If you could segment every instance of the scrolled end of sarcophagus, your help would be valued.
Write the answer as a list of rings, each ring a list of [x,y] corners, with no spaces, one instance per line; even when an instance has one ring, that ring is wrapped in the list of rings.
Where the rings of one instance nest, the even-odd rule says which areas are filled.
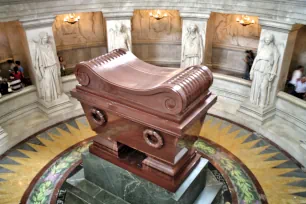
[[[116,50],[88,61],[77,64],[75,72],[76,77],[80,85],[76,88],[81,91],[90,92],[100,96],[106,96],[110,99],[146,112],[153,113],[159,115],[165,114],[171,117],[175,120],[181,120],[191,111],[211,95],[209,88],[212,85],[213,79],[212,73],[207,67],[198,65],[186,68],[187,69],[162,67],[152,65],[144,62],[128,51],[123,49],[116,49]]]

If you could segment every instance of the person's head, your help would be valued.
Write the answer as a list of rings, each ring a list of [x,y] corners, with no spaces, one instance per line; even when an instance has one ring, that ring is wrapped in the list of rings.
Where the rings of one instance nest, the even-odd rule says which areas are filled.
[[[266,35],[264,39],[264,43],[267,45],[268,45],[274,41],[274,36],[273,35],[269,33],[269,34]]]
[[[120,32],[125,32],[125,27],[122,23],[120,26]]]
[[[18,71],[18,67],[16,65],[14,68],[14,72],[17,73]]]
[[[248,56],[253,58],[254,56],[254,54],[252,50],[246,50],[245,52]]]
[[[297,70],[304,71],[304,66],[299,65],[297,68]]]
[[[47,44],[48,42],[48,33],[46,32],[41,32],[39,35],[41,44]]]
[[[18,67],[21,66],[21,62],[19,61],[15,61],[15,63]]]
[[[188,31],[191,33],[196,33],[198,30],[198,26],[196,24],[192,24],[188,27]]]
[[[304,83],[306,82],[306,77],[305,76],[301,78],[301,82]]]
[[[63,57],[61,56],[59,56],[59,61],[62,62],[63,62]]]
[[[12,60],[7,60],[7,63],[11,64],[15,61]]]

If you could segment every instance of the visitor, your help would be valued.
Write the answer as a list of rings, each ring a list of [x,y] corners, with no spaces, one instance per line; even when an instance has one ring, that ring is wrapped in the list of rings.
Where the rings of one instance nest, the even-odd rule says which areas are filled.
[[[1,95],[5,95],[11,93],[12,91],[8,83],[8,80],[5,78],[0,77],[0,91]]]
[[[19,61],[15,61],[16,66],[18,67],[18,72],[19,70],[24,78],[24,69],[21,65],[21,62]]]
[[[292,74],[291,80],[288,82],[287,87],[287,92],[290,94],[292,94],[296,87],[296,84],[299,79],[303,76],[304,68],[304,66],[298,66],[297,68]]]
[[[250,80],[250,71],[252,67],[254,60],[255,57],[253,51],[251,50],[246,50],[245,53],[247,54],[244,60],[246,64],[246,69],[244,77],[244,79],[249,80]]]
[[[304,98],[306,95],[306,77],[302,77],[299,81],[298,79],[295,86],[295,89],[292,94],[293,95],[301,99],[305,99]]]
[[[16,66],[15,65],[14,70],[11,75],[13,78],[13,80],[17,80],[17,79],[21,80],[22,78],[22,72],[18,70],[20,69]]]
[[[9,65],[9,69],[12,70],[16,65],[14,62],[14,60],[7,60],[7,62]]]
[[[19,71],[17,66],[15,66],[14,69],[15,70],[11,73],[10,78],[11,82],[10,80],[9,84],[11,87],[13,91],[17,91],[22,89],[23,87],[21,79],[22,81],[22,75],[20,71]]]
[[[63,58],[64,57],[60,56],[59,57],[60,68],[61,76],[65,76],[66,74],[65,68],[66,64],[66,63]]]

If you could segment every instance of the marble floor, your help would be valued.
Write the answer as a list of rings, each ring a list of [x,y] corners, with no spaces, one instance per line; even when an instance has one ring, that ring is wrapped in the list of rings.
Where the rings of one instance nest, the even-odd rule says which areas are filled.
[[[216,169],[213,173],[227,184],[232,203],[270,203],[274,204],[291,203],[306,203],[306,177],[305,168],[298,163],[287,153],[257,133],[247,129],[232,122],[209,115],[202,126],[201,132],[195,146],[200,154],[209,160]],[[52,203],[56,201],[58,192],[68,175],[81,165],[81,154],[87,150],[95,133],[91,130],[85,117],[79,117],[61,123],[42,131],[22,142],[4,154],[0,158],[0,204],[13,203]]]

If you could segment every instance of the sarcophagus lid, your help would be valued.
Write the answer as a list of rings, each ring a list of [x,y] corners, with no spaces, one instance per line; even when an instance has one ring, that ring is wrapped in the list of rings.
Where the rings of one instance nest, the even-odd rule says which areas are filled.
[[[200,104],[204,102],[211,94],[208,90],[213,81],[212,73],[207,67],[197,65],[185,69],[177,68],[169,68],[156,66],[146,63],[138,58],[130,52],[123,49],[117,49],[109,53],[88,61],[79,63],[76,67],[75,72],[78,81],[81,86],[77,89],[105,97],[113,101],[141,110],[145,112],[152,113],[161,117],[176,121],[182,121],[186,115]]]

